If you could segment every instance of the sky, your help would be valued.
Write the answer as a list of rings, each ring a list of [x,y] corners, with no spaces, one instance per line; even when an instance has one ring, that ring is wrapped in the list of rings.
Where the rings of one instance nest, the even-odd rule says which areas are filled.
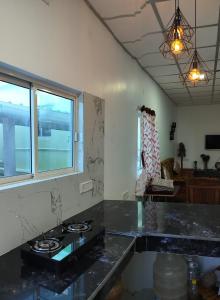
[[[0,102],[6,102],[18,105],[29,106],[30,104],[30,90],[26,88],[14,85],[6,82],[0,81]],[[38,99],[38,105],[41,106],[49,105],[50,106],[52,110],[57,111],[66,112],[70,112],[71,110],[71,100],[70,100],[54,95],[41,91],[37,91]]]

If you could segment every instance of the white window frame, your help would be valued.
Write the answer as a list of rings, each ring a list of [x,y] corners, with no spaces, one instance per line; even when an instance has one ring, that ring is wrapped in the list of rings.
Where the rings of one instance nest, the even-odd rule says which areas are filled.
[[[35,81],[31,81],[22,79],[12,76],[2,73],[4,74],[0,74],[0,80],[17,85],[30,88],[30,115],[31,120],[30,124],[31,138],[31,173],[29,174],[15,176],[5,177],[0,178],[0,185],[5,184],[14,183],[28,180],[49,179],[49,178],[63,176],[61,175],[75,174],[79,172],[78,167],[78,102],[78,97],[75,93],[71,93],[67,92],[63,89],[58,89],[46,84],[42,84]],[[37,102],[37,92],[38,90],[46,92],[58,96],[65,98],[73,102],[73,108],[72,141],[72,160],[73,166],[68,168],[58,169],[40,172],[38,172],[38,125]]]

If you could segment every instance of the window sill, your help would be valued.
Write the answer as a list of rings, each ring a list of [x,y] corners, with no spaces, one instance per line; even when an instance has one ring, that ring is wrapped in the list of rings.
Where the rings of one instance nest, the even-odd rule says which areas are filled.
[[[0,184],[0,191],[2,191],[10,189],[14,189],[20,187],[26,186],[43,182],[45,182],[57,179],[64,178],[70,176],[82,174],[84,172],[77,171],[79,172],[74,171],[73,172],[69,172],[65,174],[61,174],[53,175],[55,174],[39,177],[37,178],[33,178],[19,181],[7,183],[4,183]]]

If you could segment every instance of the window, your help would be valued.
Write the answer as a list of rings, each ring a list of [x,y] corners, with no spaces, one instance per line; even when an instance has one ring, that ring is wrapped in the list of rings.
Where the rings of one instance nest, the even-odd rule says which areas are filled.
[[[19,86],[15,84],[0,81],[0,152],[0,177],[8,177],[26,174],[31,174],[31,138],[30,115],[30,88]]]
[[[5,75],[0,75],[0,182],[7,182],[40,176],[40,174],[47,174],[52,172],[58,174],[67,173],[76,171],[75,160],[75,156],[77,144],[74,139],[77,129],[76,105],[77,99],[74,94],[65,93],[65,91],[55,91],[49,87],[42,87],[28,82]]]
[[[42,136],[38,136],[38,171],[41,172],[46,171],[73,167],[73,144],[72,140],[73,134],[73,101],[53,94],[42,91],[37,91],[37,99],[38,121],[38,126],[41,130]]]

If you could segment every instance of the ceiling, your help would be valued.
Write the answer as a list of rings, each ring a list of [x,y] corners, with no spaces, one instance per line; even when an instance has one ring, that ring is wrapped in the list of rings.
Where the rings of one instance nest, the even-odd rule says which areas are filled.
[[[174,13],[175,1],[173,0],[85,0],[97,16],[111,32],[115,38],[121,45],[137,62],[163,90],[173,102],[179,105],[195,105],[220,103],[220,55],[219,51],[220,35],[220,0],[197,0],[197,46],[200,54],[206,62],[213,74],[213,79],[209,81],[208,85],[197,87],[185,87],[180,81],[179,74],[184,71],[189,58],[182,59],[178,61],[170,59],[165,59],[159,51],[159,47],[164,40],[163,32]],[[192,27],[194,24],[194,0],[179,0],[180,4],[180,8],[184,15]]]

